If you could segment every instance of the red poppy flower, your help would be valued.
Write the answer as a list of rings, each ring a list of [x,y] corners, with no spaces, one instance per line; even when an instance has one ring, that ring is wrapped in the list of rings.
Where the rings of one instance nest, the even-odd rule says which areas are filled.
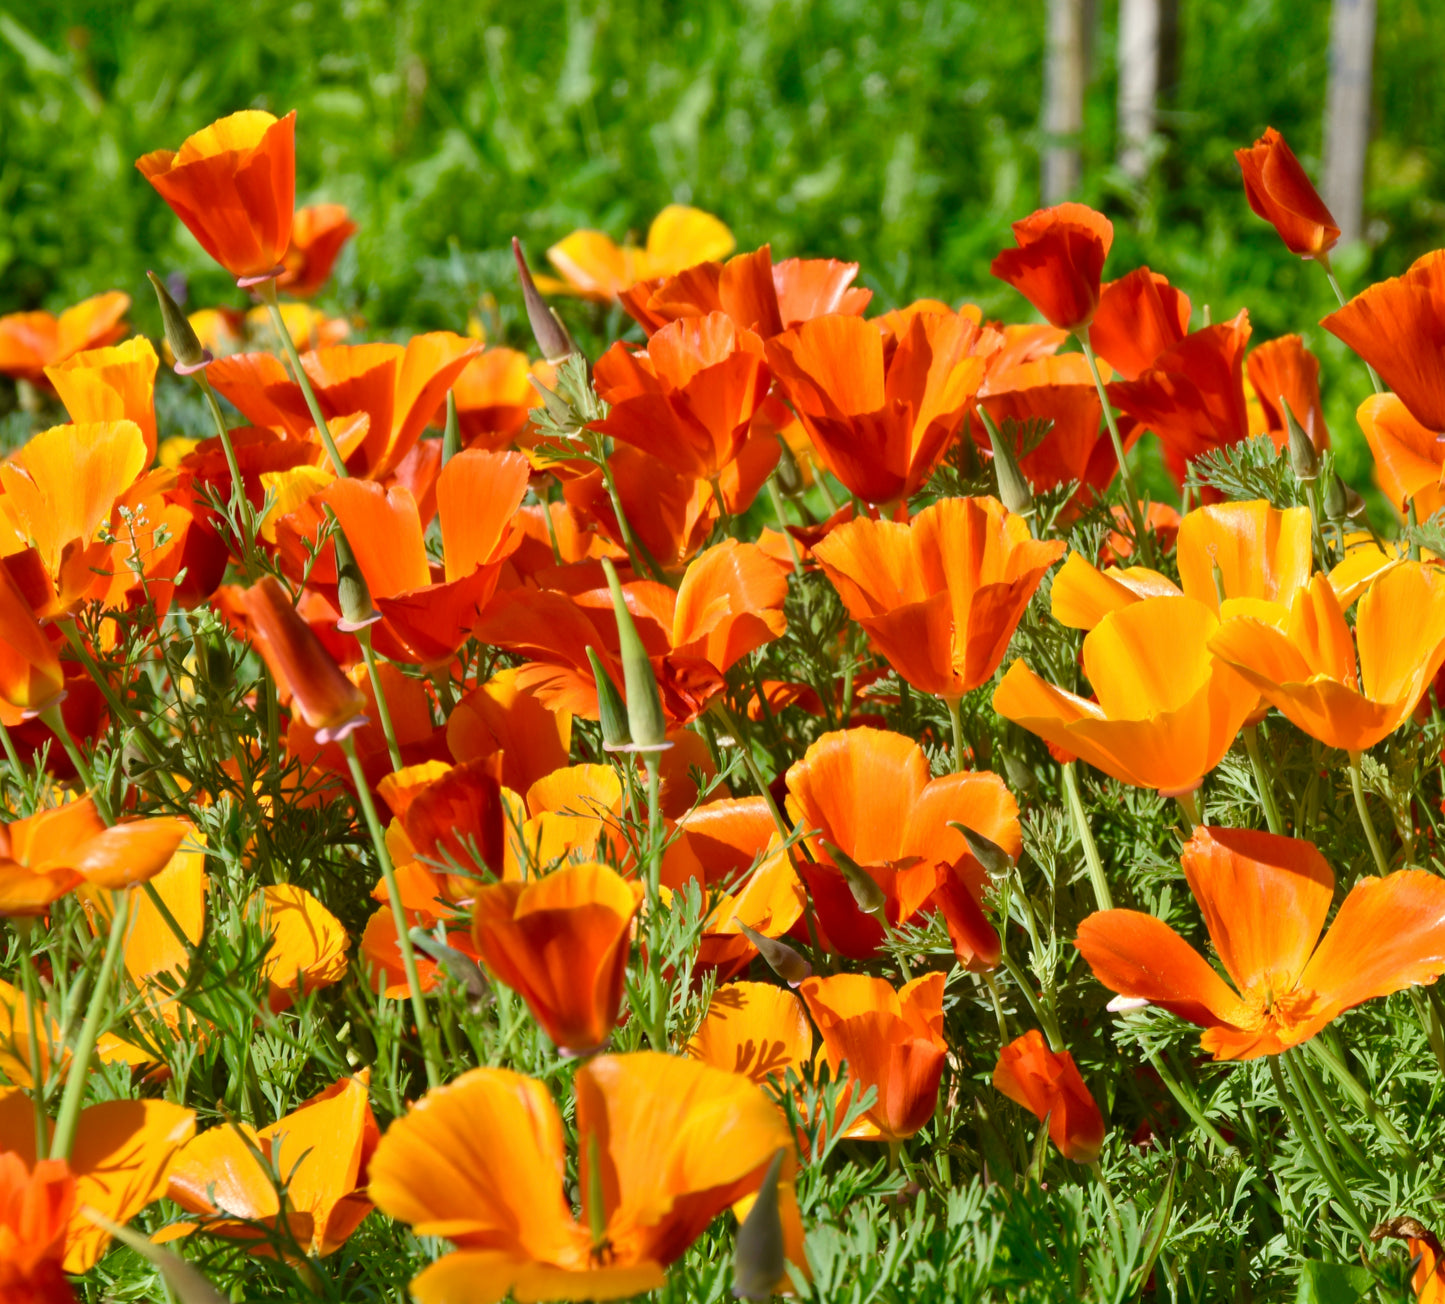
[[[1065,1157],[1081,1164],[1093,1164],[1101,1151],[1105,1130],[1102,1116],[1068,1051],[1054,1052],[1037,1030],[1030,1030],[1003,1048],[992,1079],[995,1089],[1033,1113],[1041,1121],[1047,1120],[1050,1139]]]
[[[1250,148],[1236,150],[1235,155],[1243,173],[1246,198],[1254,213],[1272,224],[1290,251],[1307,258],[1324,258],[1340,238],[1340,229],[1294,154],[1281,135],[1271,126]]]
[[[1329,448],[1329,437],[1319,391],[1319,361],[1308,349],[1300,336],[1291,334],[1260,344],[1246,356],[1246,370],[1250,386],[1256,394],[1264,419],[1263,432],[1269,435],[1277,450],[1283,450],[1288,444],[1288,422],[1281,404],[1285,402],[1317,451]]]
[[[298,298],[308,298],[317,293],[329,278],[336,259],[345,243],[358,229],[357,224],[351,220],[345,207],[335,203],[296,209],[291,230],[290,243],[282,260],[285,269],[276,284]]]
[[[999,252],[991,266],[992,274],[1016,288],[1055,328],[1072,332],[1090,324],[1099,305],[1101,272],[1112,242],[1113,225],[1105,216],[1079,203],[1067,203],[1041,210],[1012,225],[1018,248]]]
[[[1166,277],[1143,266],[1121,278],[1103,286],[1096,314],[1090,324],[1089,337],[1095,352],[1125,380],[1135,380],[1165,351],[1180,343],[1188,335],[1191,312],[1190,297],[1170,284]]]
[[[1421,425],[1398,395],[1387,393],[1369,396],[1358,408],[1357,419],[1374,459],[1374,479],[1403,518],[1408,503],[1414,501],[1417,519],[1426,520],[1445,505],[1445,437]]]

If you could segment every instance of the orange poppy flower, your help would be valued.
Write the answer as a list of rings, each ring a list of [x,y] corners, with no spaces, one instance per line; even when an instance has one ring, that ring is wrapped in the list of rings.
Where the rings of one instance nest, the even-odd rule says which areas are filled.
[[[7,567],[0,564],[0,704],[11,709],[0,713],[6,727],[37,715],[56,702],[65,689],[65,676],[54,644],[39,623],[26,596]]]
[[[293,884],[263,886],[260,893],[263,925],[271,940],[261,970],[267,986],[267,1003],[274,1013],[290,1008],[295,997],[339,982],[346,973],[349,941],[344,925],[309,892]]]
[[[1340,238],[1340,229],[1289,146],[1275,128],[1269,127],[1252,147],[1235,150],[1235,156],[1242,170],[1247,201],[1255,214],[1273,225],[1288,249],[1302,257],[1324,259]]]
[[[1307,507],[1279,509],[1264,500],[1206,505],[1184,515],[1178,528],[1176,558],[1184,594],[1219,611],[1219,589],[1226,598],[1252,598],[1288,604],[1298,590],[1309,583],[1313,563],[1311,515]]]
[[[733,258],[725,264],[714,261],[700,262],[666,279],[642,282],[619,295],[622,305],[649,335],[677,318],[703,316],[716,311],[724,312],[742,329],[753,331],[767,340],[812,319],[831,314],[861,316],[870,301],[872,291],[852,285],[859,265],[830,259],[789,259],[775,264],[768,245]]]
[[[571,712],[546,708],[532,689],[522,687],[515,668],[499,672],[461,697],[447,718],[446,731],[448,750],[459,764],[500,755],[502,785],[523,793],[536,781],[567,765],[572,737]]]
[[[1244,390],[1244,354],[1251,330],[1246,309],[1232,320],[1195,331],[1165,351],[1136,380],[1115,382],[1108,387],[1109,399],[1127,415],[1156,434],[1163,445],[1164,461],[1175,481],[1182,484],[1188,463],[1205,451],[1230,446],[1249,437],[1249,422]]]
[[[603,1046],[614,1028],[622,1000],[632,921],[642,900],[642,885],[625,879],[603,864],[568,865],[526,883],[504,882],[481,886],[476,895],[473,933],[477,951],[488,970],[523,997],[540,1026],[563,1054],[588,1054]]]
[[[104,347],[122,338],[128,329],[122,319],[132,303],[130,297],[117,290],[94,296],[66,309],[57,316],[43,310],[0,316],[0,373],[49,390],[45,369],[62,362],[80,352]]]
[[[1188,296],[1170,284],[1165,276],[1142,267],[1102,287],[1098,308],[1089,327],[1089,340],[1095,351],[1123,380],[1134,380],[1151,367],[1162,353],[1182,342],[1188,333],[1192,307]]]
[[[75,1304],[76,1298],[62,1267],[67,1227],[75,1205],[75,1181],[65,1160],[45,1160],[29,1166],[18,1154],[0,1150],[0,1300],[8,1304]]]
[[[1018,248],[1001,251],[992,261],[991,274],[1016,288],[1055,328],[1073,332],[1090,324],[1099,305],[1101,272],[1112,242],[1113,225],[1105,216],[1079,203],[1067,203],[1040,210],[1012,226]]]
[[[1167,923],[1129,909],[1094,913],[1080,924],[1077,945],[1099,981],[1124,997],[1146,1000],[1205,1028],[1201,1043],[1218,1060],[1250,1059],[1277,1053],[1308,1040],[1344,1011],[1377,997],[1433,980],[1445,969],[1445,881],[1426,871],[1410,870],[1361,879],[1348,893],[1328,931],[1320,938],[1333,897],[1334,877],[1327,862],[1310,842],[1257,831],[1199,826],[1182,854],[1184,873],[1233,989]]]
[[[46,1230],[53,1233],[56,1223],[64,1222],[62,1247],[47,1241],[47,1258],[58,1256],[65,1274],[83,1274],[99,1263],[112,1238],[81,1212],[90,1206],[114,1223],[124,1224],[166,1192],[166,1172],[175,1154],[194,1133],[195,1112],[161,1100],[111,1100],[87,1106],[80,1111],[68,1164],[50,1160],[44,1168],[36,1163],[33,1103],[20,1088],[0,1087],[0,1137],[4,1137],[4,1150],[0,1152],[0,1248],[3,1252],[16,1207],[8,1202],[26,1185],[21,1169],[50,1189],[45,1193],[60,1199],[49,1207]],[[0,1251],[0,1286],[14,1263]],[[17,1303],[31,1304],[31,1296],[16,1296]],[[68,1182],[52,1164],[68,1170]],[[38,1215],[42,1211],[32,1203],[31,1211]]]
[[[817,318],[768,341],[767,355],[780,391],[797,412],[823,465],[853,493],[871,503],[890,503],[910,496],[930,475],[956,435],[985,378],[987,358],[979,346],[996,347],[995,335],[984,336],[972,318],[957,314],[920,313],[913,316],[905,334],[899,338],[860,318],[840,315]]]
[[[0,915],[40,915],[58,898],[85,883],[117,891],[149,880],[161,871],[193,828],[190,822],[173,816],[128,820],[106,828],[91,799],[87,797],[0,826]]]
[[[302,355],[302,361],[322,412],[328,420],[365,414],[369,422],[363,437],[345,459],[350,475],[382,481],[398,467],[442,404],[447,391],[470,360],[482,351],[481,342],[444,331],[412,337],[407,344],[379,343],[325,346]],[[254,424],[280,430],[292,439],[306,439],[316,426],[299,386],[290,380],[281,361],[270,353],[246,353],[216,360],[206,371],[212,385]]]
[[[74,422],[83,424],[128,420],[137,423],[145,440],[148,464],[155,458],[157,437],[154,407],[154,386],[159,360],[148,338],[137,336],[122,344],[75,353],[61,362],[46,367],[46,374]]]
[[[696,960],[699,970],[713,969],[719,983],[743,971],[758,954],[758,948],[743,926],[760,936],[776,940],[788,934],[801,919],[807,904],[806,892],[776,833],[763,846],[756,868],[748,872],[717,898],[705,922]],[[800,980],[797,972],[786,975],[791,986]],[[668,879],[671,866],[665,858],[663,869],[664,880]]]
[[[905,524],[862,518],[840,526],[814,546],[814,555],[839,592],[851,616],[863,627],[874,649],[919,690],[953,701],[991,679],[1001,662],[1015,630],[1044,574],[1066,549],[1061,541],[1033,541],[1026,522],[989,497],[939,500]]]
[[[1372,395],[1359,405],[1357,419],[1373,455],[1375,480],[1402,518],[1409,503],[1414,502],[1418,521],[1426,520],[1445,505],[1445,439],[1419,423],[1402,400],[1394,393]]]
[[[1321,320],[1319,325],[1344,342],[1373,367],[1420,424],[1434,431],[1445,430],[1445,249],[1438,249],[1415,260],[1403,276],[1393,276],[1360,292],[1344,306]]]
[[[1085,638],[1082,651],[1083,670],[1098,700],[1091,701],[1046,683],[1021,661],[1014,662],[995,691],[992,706],[1001,715],[1121,781],[1171,794],[1192,791],[1228,750],[1259,698],[1255,687],[1207,647],[1220,625],[1211,607],[1190,597],[1153,597],[1107,614]]]
[[[1308,349],[1300,336],[1291,334],[1261,344],[1247,355],[1245,362],[1248,381],[1258,399],[1264,421],[1263,432],[1269,435],[1277,450],[1284,450],[1289,439],[1287,418],[1281,406],[1282,398],[1318,452],[1330,446],[1319,390],[1319,361]]]
[[[1445,1257],[1441,1253],[1438,1240],[1431,1236],[1428,1240],[1407,1237],[1408,1251],[1412,1259],[1419,1259],[1411,1279],[1411,1284],[1416,1293],[1416,1304],[1445,1304]]]
[[[767,983],[735,982],[715,989],[706,1014],[686,1048],[688,1056],[720,1069],[741,1075],[762,1086],[771,1079],[781,1086],[790,1068],[800,1077],[803,1068],[812,1058],[813,1036],[804,1005],[791,991]]]
[[[630,855],[622,832],[624,789],[618,771],[608,764],[578,764],[559,769],[534,782],[524,794],[525,819],[509,828],[506,844],[504,878],[516,881],[545,874],[562,861],[608,860],[624,864]]]
[[[728,316],[720,312],[670,323],[651,335],[644,350],[633,351],[619,340],[595,364],[597,395],[612,406],[610,414],[590,427],[651,454],[682,475],[711,481],[736,458],[747,438],[752,420],[766,396],[771,381],[761,339],[751,331],[739,331]]]
[[[452,388],[463,447],[496,450],[508,448],[526,426],[530,412],[542,403],[542,396],[531,382],[534,376],[544,383],[555,384],[555,369],[544,363],[532,363],[526,354],[509,348],[494,347],[474,356],[457,377]],[[444,419],[444,408],[437,415]]]
[[[905,736],[864,727],[823,734],[787,772],[789,816],[813,833],[808,844],[812,859],[799,863],[819,924],[831,944],[843,954],[860,959],[873,956],[885,938],[880,921],[862,911],[826,843],[838,848],[878,885],[885,899],[884,912],[890,927],[907,921],[926,904],[943,873],[971,885],[976,900],[982,895],[984,876],[954,822],[983,834],[1016,856],[1022,848],[1015,801],[1000,778],[985,771],[930,778],[927,758],[919,744]]]
[[[1105,1130],[1104,1121],[1069,1052],[1053,1052],[1038,1030],[1030,1030],[1003,1048],[992,1078],[994,1088],[1047,1123],[1051,1141],[1067,1159],[1083,1164],[1093,1164],[1101,1151]]]
[[[188,1213],[202,1216],[202,1221],[173,1223],[152,1239],[162,1242],[202,1229],[213,1234],[249,1242],[262,1242],[265,1234],[251,1222],[278,1228],[284,1219],[285,1234],[307,1255],[326,1256],[339,1248],[374,1207],[366,1192],[367,1167],[378,1144],[379,1131],[368,1101],[369,1071],[334,1083],[273,1124],[258,1130],[237,1122],[209,1129],[188,1142],[171,1167],[166,1195]],[[267,1165],[281,1177],[286,1194],[285,1213]],[[248,1253],[270,1255],[270,1246],[252,1243]]]
[[[320,742],[340,741],[366,723],[364,695],[346,676],[292,604],[284,589],[274,577],[265,575],[247,590],[233,590],[233,601],[247,619],[256,646],[282,691],[290,693],[295,707]]]
[[[785,1224],[796,1219],[794,1146],[785,1120],[767,1095],[744,1077],[684,1058],[644,1052],[595,1058],[577,1072],[575,1082],[582,1223],[573,1217],[560,1181],[566,1166],[562,1121],[543,1083],[503,1069],[479,1068],[428,1094],[388,1130],[371,1165],[371,1193],[382,1212],[413,1225],[419,1235],[443,1234],[457,1247],[414,1279],[409,1289],[420,1304],[482,1304],[508,1295],[535,1301],[626,1298],[665,1285],[665,1272],[719,1213],[758,1188],[777,1151],[785,1151],[780,1197]]]
[[[856,973],[806,979],[798,989],[821,1034],[823,1056],[836,1077],[845,1061],[860,1091],[875,1088],[877,1100],[846,1135],[855,1139],[904,1140],[918,1131],[933,1116],[947,1046],[943,1036],[942,1000],[946,976],[932,971],[895,990],[886,980]]]
[[[1307,734],[1330,746],[1358,754],[1394,732],[1410,716],[1445,659],[1445,579],[1433,568],[1405,560],[1377,577],[1360,600],[1353,639],[1328,576],[1319,575],[1295,594],[1291,606],[1242,600],[1224,606],[1224,621],[1209,640],[1210,649]]]
[[[291,238],[295,189],[294,112],[279,120],[262,110],[245,110],[221,119],[186,139],[179,151],[159,150],[137,159],[136,166],[211,257],[246,286],[279,275]]]
[[[560,281],[542,276],[536,277],[537,288],[546,293],[568,293],[600,301],[614,299],[640,281],[671,276],[699,263],[726,257],[736,245],[732,233],[719,219],[701,210],[676,204],[663,208],[651,222],[645,246],[617,245],[606,234],[593,230],[577,230],[547,250],[547,257],[564,279]]]
[[[317,293],[329,278],[334,264],[344,244],[358,229],[343,205],[324,204],[295,209],[290,235],[290,244],[281,260],[285,270],[278,278],[277,286],[300,298],[308,298]]]

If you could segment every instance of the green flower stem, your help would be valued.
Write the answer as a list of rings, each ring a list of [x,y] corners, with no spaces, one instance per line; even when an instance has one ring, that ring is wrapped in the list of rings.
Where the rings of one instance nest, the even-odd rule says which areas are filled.
[[[979,976],[989,993],[998,1025],[1001,1040],[999,1045],[1006,1046],[1012,1040],[1005,1011],[1002,1004],[1001,994],[996,980],[990,970],[982,970]]]
[[[1089,1166],[1096,1182],[1104,1194],[1111,1219],[1117,1226],[1119,1222],[1119,1213],[1108,1184],[1105,1178],[1100,1162],[1096,1159]]]
[[[2,721],[0,724],[0,742],[3,746],[6,758],[18,783],[23,783],[22,776],[25,772],[21,765],[9,731]]]
[[[1436,1004],[1429,990],[1423,991],[1419,988],[1410,988],[1407,993],[1415,1008],[1418,1019],[1430,1045],[1440,1073],[1445,1077],[1445,1034]]]
[[[1194,789],[1176,794],[1175,799],[1190,833],[1203,822],[1199,805]]]
[[[1166,1067],[1158,1052],[1149,1052],[1148,1057],[1149,1062],[1170,1094],[1204,1135],[1223,1153],[1235,1149],[1208,1119],[1200,1102],[1192,1089]]]
[[[71,761],[87,793],[91,796],[104,823],[109,826],[114,822],[109,807],[108,795],[97,786],[94,774],[70,732],[58,704],[53,704],[40,713],[40,720],[55,733]]]
[[[1259,743],[1257,726],[1247,723],[1242,731],[1246,750],[1250,761],[1270,832],[1277,835],[1283,835],[1283,824],[1269,777],[1264,765]]]
[[[255,578],[254,551],[256,526],[255,515],[244,489],[244,483],[228,428],[214,391],[203,369],[194,373],[192,378],[204,396],[223,449],[232,483],[231,504],[236,513],[241,534],[243,568],[248,580]]]
[[[1080,840],[1098,908],[1104,910],[1113,909],[1112,898],[1099,853],[1083,807],[1074,762],[1068,762],[1061,766],[1064,787],[1070,814],[1075,827],[1075,831]]]
[[[393,918],[430,1088],[441,1085],[442,1078],[436,1055],[434,1038],[420,983],[416,962],[394,869],[367,781],[357,754],[353,735],[348,735],[341,743],[382,874]]]
[[[386,739],[393,772],[403,769],[403,762],[386,696],[381,682],[377,660],[374,653],[370,626],[365,626],[354,633],[361,647],[376,702],[379,721]]]
[[[1036,997],[1028,977],[1006,951],[1001,954],[1001,962],[1024,996],[1037,1021],[1045,1033],[1051,1048],[1058,1050],[1062,1048],[1062,1038],[1051,1011],[1043,1002],[1040,997]]]
[[[953,765],[954,773],[963,773],[964,767],[965,741],[962,722],[961,699],[956,697],[943,699],[948,710],[952,727],[953,757]]]
[[[1415,1154],[1412,1146],[1377,1103],[1368,1089],[1354,1076],[1341,1056],[1324,1033],[1305,1043],[1306,1050],[1327,1069],[1356,1106],[1403,1157],[1413,1162]]]
[[[129,914],[130,896],[127,890],[111,893],[112,914],[111,925],[99,972],[90,996],[86,1015],[71,1058],[50,1152],[53,1158],[69,1159],[87,1082],[88,1069],[97,1039],[110,1014],[108,1006],[111,983],[123,946]]]
[[[1347,300],[1327,261],[1322,257],[1317,260],[1324,270],[1330,285],[1341,307],[1347,306]],[[1384,389],[1381,379],[1370,364],[1366,362],[1366,368],[1376,394],[1383,393]]]
[[[1384,877],[1389,871],[1388,862],[1380,842],[1369,811],[1364,791],[1359,752],[1351,751],[1349,755],[1349,769],[1351,786],[1357,811],[1379,874]]]
[[[1284,1066],[1298,1093],[1312,1103],[1312,1107],[1321,1125],[1322,1135],[1342,1147],[1359,1170],[1365,1174],[1374,1174],[1373,1165],[1344,1126],[1323,1084],[1303,1054],[1292,1051]]]
[[[1153,544],[1145,525],[1144,517],[1139,505],[1117,421],[1102,378],[1086,327],[1076,334],[1088,364],[1097,390],[1118,463],[1120,482],[1126,501],[1126,507],[1135,532],[1137,546],[1143,565],[1150,567],[1154,565]]]
[[[778,521],[780,531],[787,545],[792,561],[794,573],[801,573],[804,569],[800,553],[795,540],[788,530],[783,498],[775,476],[768,476],[767,487],[770,501]]]
[[[278,300],[275,279],[271,277],[254,287],[258,296],[266,307],[272,323],[304,396],[308,409],[336,475],[344,479],[349,474],[332,437],[309,378],[302,365],[298,352],[282,317]]]
[[[33,919],[21,916],[13,920],[20,941],[20,969],[23,993],[26,1005],[29,1037],[29,1069],[32,1081],[31,1097],[34,1116],[36,1155],[37,1160],[47,1159],[49,1147],[49,1131],[46,1107],[46,1084],[40,1044],[41,1024],[41,997],[32,951],[36,934]]]
[[[1312,479],[1304,482],[1305,495],[1310,512],[1314,545],[1323,567],[1328,565],[1329,554],[1321,523],[1322,518],[1317,481]]]
[[[647,782],[648,852],[647,886],[650,907],[655,909],[660,901],[660,879],[664,828],[660,805],[660,785],[661,753],[643,753]]]
[[[751,780],[764,800],[781,838],[787,843],[792,836],[792,830],[779,809],[751,751],[751,747],[738,719],[719,700],[713,708],[735,741],[745,768]]]

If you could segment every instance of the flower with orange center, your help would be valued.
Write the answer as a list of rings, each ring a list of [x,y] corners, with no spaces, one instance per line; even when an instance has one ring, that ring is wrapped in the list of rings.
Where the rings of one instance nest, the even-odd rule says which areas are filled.
[[[1338,598],[1327,576],[1319,575],[1294,595],[1291,605],[1240,600],[1224,604],[1222,625],[1209,639],[1209,648],[1309,736],[1356,755],[1393,733],[1408,719],[1445,659],[1445,576],[1421,563],[1404,561],[1378,575],[1360,600],[1353,639]]]
[[[1287,405],[1317,452],[1329,447],[1329,435],[1324,416],[1319,388],[1319,361],[1308,349],[1300,336],[1291,334],[1262,343],[1247,355],[1245,362],[1249,385],[1257,397],[1263,423],[1263,432],[1269,435],[1277,450],[1283,451],[1289,443],[1288,422],[1282,404]]]
[[[370,1191],[380,1210],[424,1235],[443,1235],[456,1246],[410,1283],[418,1304],[490,1304],[509,1295],[530,1301],[622,1299],[664,1286],[666,1267],[682,1255],[719,1212],[757,1190],[778,1150],[785,1152],[779,1196],[784,1226],[797,1221],[794,1146],[786,1120],[767,1095],[747,1078],[681,1057],[642,1052],[592,1059],[574,1079],[582,1221],[575,1219],[562,1188],[566,1162],[562,1120],[544,1084],[502,1068],[478,1068],[429,1093],[389,1128],[370,1166]]]
[[[1013,286],[1056,328],[1072,332],[1089,325],[1099,305],[1101,272],[1112,242],[1113,224],[1103,215],[1080,203],[1066,203],[1035,212],[1012,226],[1018,248],[1001,251],[992,261],[991,274]]]
[[[1252,147],[1235,150],[1235,156],[1242,170],[1246,197],[1252,212],[1273,225],[1288,249],[1304,258],[1315,258],[1327,263],[1329,252],[1340,238],[1340,229],[1294,154],[1279,132],[1270,126]]]
[[[771,379],[761,339],[751,331],[738,330],[729,317],[720,312],[673,322],[651,335],[644,350],[634,351],[619,340],[595,364],[597,395],[612,406],[609,415],[590,427],[649,453],[682,475],[711,482],[742,451],[753,418],[766,396]]]
[[[946,976],[932,971],[895,990],[886,980],[856,973],[806,979],[798,989],[822,1037],[822,1054],[836,1077],[844,1063],[860,1093],[874,1088],[876,1101],[846,1135],[855,1139],[904,1140],[916,1133],[933,1115],[947,1047],[943,1034],[942,999]]]
[[[337,1250],[373,1209],[366,1190],[367,1167],[379,1141],[379,1130],[368,1101],[369,1071],[334,1083],[273,1124],[256,1131],[245,1123],[226,1123],[199,1134],[185,1146],[170,1169],[166,1196],[201,1221],[172,1223],[154,1238],[162,1242],[200,1230],[250,1243],[250,1254],[272,1254],[259,1223],[276,1228],[306,1255],[325,1256]],[[280,1196],[268,1167],[280,1176],[286,1196],[283,1214]]]
[[[110,291],[85,300],[61,312],[58,317],[44,310],[0,316],[0,373],[48,389],[45,369],[63,362],[79,352],[101,348],[122,338],[128,330],[123,319],[131,303],[130,296],[118,291]]]
[[[930,899],[942,875],[962,880],[979,899],[985,878],[956,823],[976,831],[1017,857],[1022,847],[1016,802],[999,776],[983,771],[930,778],[928,761],[920,745],[904,735],[863,727],[823,734],[787,772],[789,814],[809,835],[811,857],[798,865],[826,940],[842,953],[856,959],[871,958],[885,939],[880,920],[862,911],[828,844],[838,849],[876,883],[885,899],[883,913],[890,928],[911,919]]]
[[[19,1088],[0,1087],[0,1204],[0,1299],[17,1304],[52,1304],[47,1296],[5,1295],[6,1275],[18,1265],[6,1250],[26,1246],[40,1258],[57,1259],[65,1274],[84,1274],[100,1261],[111,1241],[110,1235],[88,1219],[82,1211],[91,1207],[113,1223],[124,1224],[166,1192],[166,1173],[175,1154],[195,1132],[195,1112],[161,1100],[112,1100],[89,1105],[80,1112],[68,1161],[36,1162],[34,1109],[30,1096]],[[39,1222],[17,1225],[16,1216],[28,1210]],[[46,1268],[40,1280],[47,1285],[54,1272]],[[63,1228],[58,1246],[53,1240],[58,1228]]]
[[[770,1080],[781,1086],[789,1069],[801,1077],[802,1068],[812,1059],[813,1035],[803,1003],[791,991],[767,983],[735,982],[718,987],[713,993],[708,1010],[686,1048],[688,1056],[715,1067],[741,1075],[762,1086]]]
[[[650,225],[645,246],[618,245],[599,230],[577,230],[547,250],[548,259],[565,280],[537,276],[536,286],[545,293],[566,293],[600,301],[612,300],[639,282],[671,276],[697,264],[726,257],[736,245],[731,231],[718,219],[700,209],[673,204],[660,211]]]
[[[1020,660],[1013,663],[992,696],[997,713],[1119,780],[1172,795],[1192,791],[1225,754],[1258,701],[1258,690],[1207,646],[1220,625],[1213,609],[1185,595],[1149,598],[1105,615],[1083,640],[1082,668],[1098,700],[1091,701],[1046,683]]]
[[[1321,939],[1333,896],[1334,877],[1323,857],[1310,842],[1257,831],[1199,826],[1182,854],[1183,871],[1203,914],[1207,931],[1233,988],[1167,924],[1147,914],[1122,909],[1094,913],[1080,924],[1076,945],[1101,983],[1122,996],[1155,1004],[1205,1028],[1201,1045],[1219,1061],[1273,1055],[1308,1040],[1343,1012],[1366,1001],[1433,980],[1445,969],[1445,880],[1419,869],[1361,879],[1350,891]]]
[[[159,150],[137,159],[136,166],[212,258],[246,286],[278,275],[291,240],[295,190],[294,111],[281,120],[261,110],[245,110],[223,118],[184,140],[179,151]]]
[[[912,316],[906,333],[899,337],[862,318],[840,315],[817,318],[768,341],[767,355],[780,392],[795,409],[822,464],[852,492],[871,503],[891,503],[912,495],[929,477],[958,432],[985,379],[987,352],[998,344],[992,331],[986,337],[971,318],[962,314],[921,313]]]
[[[1421,425],[1401,399],[1393,393],[1373,394],[1362,402],[1357,411],[1357,418],[1374,459],[1374,479],[1403,519],[1412,502],[1417,520],[1426,520],[1445,505],[1445,437]]]
[[[246,618],[257,648],[281,689],[291,695],[293,704],[321,742],[340,741],[366,723],[364,694],[342,672],[336,662],[296,610],[280,583],[268,574],[249,589],[234,591],[234,602]]]
[[[157,435],[154,407],[154,386],[159,360],[148,338],[137,336],[122,344],[80,352],[46,368],[46,374],[74,422],[83,424],[128,420],[137,423],[145,440],[148,464],[155,458]]]
[[[1034,1114],[1041,1122],[1047,1120],[1050,1139],[1065,1157],[1081,1164],[1093,1164],[1101,1151],[1105,1130],[1103,1118],[1068,1051],[1053,1052],[1038,1030],[1030,1030],[1003,1048],[992,1078],[995,1089]]]
[[[489,972],[521,995],[541,1027],[564,1054],[591,1054],[605,1043],[615,1025],[623,993],[632,921],[642,900],[642,887],[599,862],[565,866],[528,882],[501,882],[480,887],[476,896],[473,930],[477,951]]]
[[[343,205],[324,204],[296,209],[292,223],[289,246],[281,260],[285,270],[277,279],[278,287],[299,298],[308,298],[317,293],[329,278],[334,264],[344,244],[359,229]]]
[[[1125,380],[1136,380],[1165,351],[1180,343],[1188,334],[1192,307],[1188,295],[1172,286],[1163,275],[1142,267],[1102,287],[1098,308],[1088,330],[1093,350]]]
[[[941,499],[904,524],[859,518],[834,530],[814,547],[814,554],[854,618],[868,634],[872,646],[906,680],[920,690],[954,701],[988,681],[999,667],[1014,632],[1044,574],[1066,549],[1061,541],[1034,541],[1026,520],[1010,513],[994,498]]]

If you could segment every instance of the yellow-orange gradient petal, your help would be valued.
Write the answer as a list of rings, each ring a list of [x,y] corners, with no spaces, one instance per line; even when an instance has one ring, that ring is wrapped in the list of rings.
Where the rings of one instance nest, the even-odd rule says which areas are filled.
[[[772,1078],[781,1084],[790,1068],[800,1075],[803,1066],[811,1060],[813,1036],[804,1005],[790,990],[765,983],[735,982],[716,988],[706,1014],[686,1048],[690,1056],[718,1068],[742,1075],[761,1085]]]

